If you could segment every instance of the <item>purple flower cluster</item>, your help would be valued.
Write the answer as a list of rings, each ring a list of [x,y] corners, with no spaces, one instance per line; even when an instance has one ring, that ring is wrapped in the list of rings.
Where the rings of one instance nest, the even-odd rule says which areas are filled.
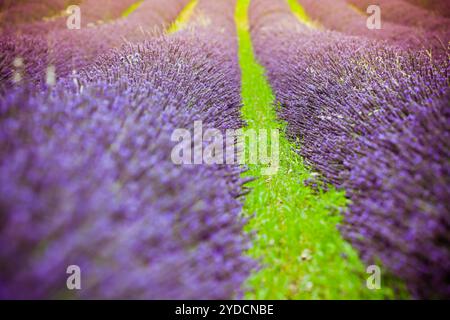
[[[450,292],[450,204],[450,164],[450,110],[449,105],[450,95],[439,99],[434,99],[424,103],[411,103],[409,116],[385,124],[374,134],[365,138],[357,152],[362,155],[352,160],[354,164],[345,186],[353,201],[346,215],[347,222],[343,227],[344,233],[363,254],[364,259],[371,261],[378,258],[387,263],[391,271],[406,280],[413,296],[424,298],[450,298]]]
[[[80,10],[84,17],[84,22],[81,23],[86,25],[90,22],[94,23],[112,20],[119,18],[129,7],[139,0],[119,0],[121,1],[113,0],[83,0],[80,4]]]
[[[341,231],[359,249],[366,262],[373,263],[379,259],[395,275],[405,280],[412,294],[417,297],[450,297],[449,267],[450,263],[450,230],[449,201],[450,167],[448,161],[450,155],[449,78],[449,61],[434,60],[425,52],[409,52],[360,37],[349,37],[338,33],[309,30],[290,18],[289,26],[269,17],[272,11],[277,16],[290,14],[286,2],[279,0],[277,10],[269,9],[259,11],[264,22],[254,14],[249,17],[257,56],[267,70],[269,79],[276,95],[280,118],[288,122],[288,135],[301,144],[301,154],[326,180],[346,190],[351,202]],[[267,8],[268,0],[253,0],[251,8]]]
[[[175,128],[192,128],[194,120],[202,120],[205,126],[223,130],[241,127],[239,70],[234,52],[229,47],[234,35],[220,31],[228,26],[236,3],[224,0],[206,6],[200,0],[198,12],[207,17],[222,18],[219,29],[206,32],[210,26],[198,26],[171,36],[151,37],[145,42],[131,43],[102,56],[91,66],[70,77],[62,79],[52,88],[38,92],[35,87],[16,86],[0,98],[0,282],[0,298],[126,298],[149,299],[228,299],[238,296],[243,283],[255,264],[243,254],[249,247],[249,236],[243,232],[244,220],[240,215],[242,205],[240,196],[246,191],[239,166],[221,165],[176,166],[171,160],[172,146],[171,135]],[[67,265],[78,265],[82,272],[82,290],[69,292],[66,288]]]

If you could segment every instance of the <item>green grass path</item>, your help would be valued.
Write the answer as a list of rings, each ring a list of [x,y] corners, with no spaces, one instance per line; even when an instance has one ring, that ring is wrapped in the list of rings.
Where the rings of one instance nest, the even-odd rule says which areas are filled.
[[[263,67],[257,63],[253,51],[249,31],[247,13],[250,0],[238,0],[235,18],[238,30],[239,52],[239,59],[242,72],[242,97],[243,101],[242,116],[247,121],[249,129],[277,128],[281,130],[280,139],[280,167],[277,174],[270,176],[261,175],[262,165],[250,165],[250,170],[245,175],[259,178],[249,184],[253,191],[246,197],[243,215],[252,217],[247,228],[249,232],[256,232],[254,243],[248,254],[261,260],[262,268],[250,277],[246,285],[248,299],[378,299],[392,296],[392,292],[388,287],[377,290],[367,290],[365,267],[352,247],[343,240],[336,226],[342,219],[340,211],[346,204],[346,199],[343,193],[331,188],[328,192],[314,190],[304,186],[303,181],[315,176],[304,164],[302,160],[295,152],[294,147],[283,135],[284,125],[277,120],[273,104],[275,98],[266,79]]]

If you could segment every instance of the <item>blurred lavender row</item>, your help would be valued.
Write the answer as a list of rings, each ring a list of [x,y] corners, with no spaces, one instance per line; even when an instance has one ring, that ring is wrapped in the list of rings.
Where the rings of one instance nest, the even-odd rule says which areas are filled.
[[[67,10],[72,4],[76,4],[79,8],[81,17],[80,22],[80,28],[90,27],[112,21],[121,17],[126,10],[132,5],[137,3],[136,0],[123,0],[119,1],[107,0],[85,0],[83,1],[70,1],[56,14],[44,17],[36,21],[24,21],[27,23],[9,23],[4,26],[3,32],[12,35],[23,34],[37,36],[39,35],[44,37],[51,32],[67,29],[67,20],[71,12]],[[19,7],[16,10],[20,11],[24,17],[32,16],[26,10]],[[9,14],[5,12],[5,17]]]
[[[127,42],[134,42],[141,41],[157,33],[161,34],[164,28],[174,20],[182,9],[188,2],[188,0],[173,0],[169,6],[165,0],[146,0],[132,13],[128,17],[93,27],[85,27],[79,30],[54,30],[42,31],[37,34],[30,32],[18,35],[7,33],[0,37],[1,58],[0,67],[0,79],[2,83],[3,90],[14,84],[14,72],[20,72],[23,80],[41,85],[45,85],[48,66],[52,66],[58,78],[69,76],[74,72],[86,67],[102,54],[113,48],[118,47]],[[23,67],[19,68],[14,67],[14,60],[19,57],[23,62]],[[30,24],[30,29],[34,29],[34,24]],[[103,12],[109,12],[106,6]]]
[[[327,181],[345,189],[352,202],[347,211],[342,232],[360,252],[366,263],[377,263],[378,259],[395,275],[404,280],[413,296],[420,298],[450,298],[450,189],[450,168],[448,160],[450,156],[449,67],[448,61],[434,60],[425,52],[416,50],[410,52],[362,37],[350,37],[336,32],[311,30],[299,23],[291,13],[285,1],[253,0],[250,9],[251,30],[257,56],[266,68],[280,108],[279,117],[288,122],[288,135],[300,144],[300,153]]]
[[[359,12],[351,8],[346,2],[346,0],[297,0],[311,18],[317,21],[327,29],[342,32],[349,35],[359,36],[363,36],[368,38],[387,42],[391,45],[395,45],[402,48],[417,49],[431,49],[433,55],[447,57],[448,42],[450,41],[450,34],[448,30],[441,30],[408,26],[395,23],[390,20],[385,18],[388,10],[382,10],[381,15],[381,30],[367,28],[367,16],[365,11]]]
[[[81,0],[51,0],[47,1],[37,0],[2,0],[0,3],[0,28],[7,28],[12,25],[16,25],[27,22],[38,21],[44,18],[57,14],[68,6],[73,4],[77,4],[81,2]]]
[[[432,11],[437,14],[440,15],[447,17],[450,17],[450,1],[446,0],[406,0],[406,1],[418,6],[420,6],[427,9]]]
[[[437,35],[441,34],[440,37],[442,42],[445,43],[450,39],[450,19],[441,16],[435,13],[414,5],[403,0],[345,0],[350,4],[354,6],[365,14],[367,9],[371,5],[378,5],[381,10],[382,19],[394,23],[415,27],[433,32]]]
[[[175,166],[170,158],[174,143],[169,139],[175,128],[192,128],[194,120],[202,120],[205,126],[223,130],[240,127],[239,71],[234,53],[235,40],[230,26],[235,1],[199,1],[193,20],[201,13],[204,19],[214,19],[214,27],[197,25],[170,36],[150,37],[144,42],[130,43],[101,57],[74,77],[61,78],[53,87],[38,93],[34,87],[16,86],[0,99],[0,268],[0,298],[123,298],[146,299],[225,299],[240,297],[242,284],[256,264],[244,255],[249,246],[249,236],[243,232],[244,221],[240,215],[242,204],[240,198],[245,190],[239,166]],[[73,264],[80,266],[82,273],[82,290],[73,292],[66,289],[66,267]]]

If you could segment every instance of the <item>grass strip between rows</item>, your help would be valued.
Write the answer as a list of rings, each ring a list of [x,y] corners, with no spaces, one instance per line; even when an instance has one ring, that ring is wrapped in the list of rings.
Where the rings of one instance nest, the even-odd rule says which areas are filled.
[[[198,0],[191,0],[185,7],[181,12],[177,18],[172,25],[168,28],[167,33],[170,34],[174,33],[183,29],[187,26],[196,6],[197,6],[198,2]]]
[[[122,13],[122,17],[127,17],[136,10],[144,1],[145,0],[141,0],[134,3],[129,7]]]

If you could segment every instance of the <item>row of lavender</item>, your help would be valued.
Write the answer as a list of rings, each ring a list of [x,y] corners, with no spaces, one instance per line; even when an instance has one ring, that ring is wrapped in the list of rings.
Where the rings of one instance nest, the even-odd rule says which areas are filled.
[[[2,83],[1,89],[8,88],[15,83],[14,73],[19,73],[21,80],[34,83],[42,86],[46,82],[48,66],[52,66],[58,77],[65,77],[80,70],[101,54],[126,42],[134,42],[142,40],[152,34],[160,33],[170,22],[174,20],[187,1],[183,0],[174,0],[170,6],[163,0],[146,0],[132,13],[128,17],[92,27],[85,26],[99,17],[110,15],[113,10],[119,16],[117,8],[125,9],[132,1],[125,0],[125,5],[120,6],[116,3],[110,5],[108,0],[98,0],[93,6],[90,0],[86,0],[81,6],[82,21],[84,21],[80,30],[75,30],[59,27],[52,22],[31,23],[19,26],[20,33],[17,33],[18,28],[11,27],[0,36],[1,59],[0,66],[0,79]],[[14,61],[18,58],[22,59],[18,67],[14,67]],[[65,23],[65,18],[60,18],[59,23]]]
[[[381,29],[367,29],[367,18],[365,14],[365,1],[354,0],[348,3],[359,3],[359,7],[363,12],[356,11],[344,0],[298,0],[308,14],[312,19],[316,20],[327,29],[341,32],[350,35],[361,36],[380,41],[385,41],[402,48],[416,49],[419,48],[430,50],[434,56],[443,56],[447,57],[447,47],[450,40],[449,24],[449,20],[432,14],[413,6],[412,7],[417,10],[411,10],[407,4],[399,6],[400,1],[393,6],[396,8],[401,8],[410,15],[409,20],[403,13],[399,19],[392,10],[392,6],[386,7],[380,4],[382,21]],[[410,22],[412,18],[414,22]]]
[[[222,299],[235,297],[255,264],[242,254],[248,248],[249,240],[243,231],[244,222],[240,216],[244,180],[240,178],[241,168],[233,166],[175,166],[170,157],[174,142],[170,138],[175,128],[192,128],[194,120],[202,120],[205,126],[223,129],[240,127],[239,70],[237,60],[233,17],[234,1],[214,1],[200,0],[194,15],[195,26],[170,36],[149,37],[142,42],[136,40],[95,60],[89,60],[85,69],[74,77],[61,78],[53,87],[38,92],[35,86],[17,85],[0,98],[0,267],[0,298],[49,298],[76,297],[93,298]],[[78,265],[82,271],[82,290],[73,292],[66,289],[67,265]],[[163,2],[146,0],[136,13],[151,22],[152,14],[145,12],[146,4]],[[164,1],[166,12],[170,12],[187,1]],[[92,42],[103,42],[103,27],[98,27],[92,35]],[[124,22],[107,27],[119,35]],[[139,40],[143,36],[130,34]]]
[[[437,33],[441,33],[443,43],[445,43],[445,38],[449,39],[450,29],[449,31],[450,19],[439,15],[405,1],[406,0],[376,0],[375,2],[371,0],[346,0],[348,4],[352,5],[362,12],[364,14],[369,6],[375,4],[379,6],[382,14],[382,19],[392,23],[410,26],[430,31]],[[437,2],[446,2],[444,1],[434,1]]]
[[[450,2],[447,0],[438,1],[434,0],[404,0],[418,6],[420,6],[426,9],[433,11],[434,13],[448,17],[450,17]]]
[[[381,31],[377,37],[385,36],[395,47],[363,37],[352,37],[336,32],[310,30],[297,21],[284,0],[253,0],[250,9],[250,20],[255,48],[258,57],[266,68],[280,107],[279,116],[288,123],[288,134],[301,143],[301,155],[330,182],[346,190],[351,201],[342,228],[344,234],[360,252],[367,263],[375,263],[380,260],[391,272],[405,281],[413,296],[425,298],[450,297],[450,218],[449,214],[450,156],[449,64],[447,59],[434,60],[427,54],[416,47],[412,52],[400,49],[403,39],[391,38],[391,30]],[[326,1],[316,1],[300,0],[310,12],[315,11],[318,18]],[[341,16],[337,9],[333,15],[337,22]]]
[[[135,0],[123,0],[119,1],[107,0],[85,0],[81,1],[68,1],[58,13],[53,15],[41,17],[34,21],[29,19],[24,23],[13,23],[4,18],[4,32],[11,34],[41,35],[44,36],[48,33],[63,29],[67,29],[67,21],[69,16],[72,12],[72,4],[76,4],[80,11],[80,27],[84,28],[113,21],[121,16],[129,8],[133,5],[140,3]],[[28,6],[15,6],[14,9],[20,12],[24,18],[33,16]],[[10,14],[6,11],[4,14],[5,18]]]
[[[40,34],[45,35],[45,33],[59,29],[66,28],[67,17],[68,15],[67,9],[72,5],[78,5],[82,14],[81,25],[84,27],[97,23],[113,20],[119,17],[128,8],[137,2],[137,0],[123,0],[119,1],[109,0],[63,0],[43,1],[38,0],[34,1],[19,2],[12,5],[7,5],[0,13],[0,27],[4,32],[13,33]]]
[[[26,0],[3,0],[0,4],[0,27],[3,28],[12,25],[24,22],[37,21],[42,19],[42,18],[54,15],[65,9],[69,5],[78,3],[81,1],[73,0],[52,0],[48,1],[32,0],[24,1]]]

